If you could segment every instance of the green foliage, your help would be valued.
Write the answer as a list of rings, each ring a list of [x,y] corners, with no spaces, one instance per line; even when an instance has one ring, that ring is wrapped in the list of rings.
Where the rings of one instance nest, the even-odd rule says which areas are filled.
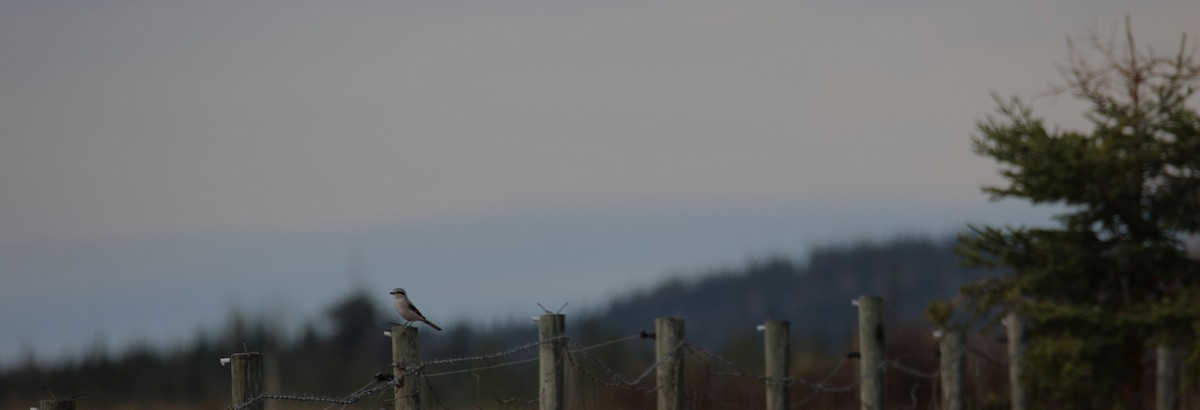
[[[947,328],[950,324],[954,312],[954,308],[951,302],[943,298],[935,298],[926,309],[924,313],[927,320],[937,328]]]
[[[1196,344],[1200,310],[1200,265],[1188,257],[1182,240],[1200,231],[1200,116],[1188,103],[1200,78],[1200,68],[1184,45],[1172,59],[1138,52],[1128,28],[1125,45],[1119,47],[1093,34],[1089,42],[1102,58],[1099,66],[1072,45],[1070,59],[1060,69],[1067,83],[1056,92],[1067,93],[1092,105],[1086,116],[1093,126],[1090,132],[1051,130],[1020,99],[998,100],[998,114],[978,123],[979,135],[973,141],[976,153],[998,160],[1007,185],[982,188],[994,199],[1019,198],[1038,204],[1062,204],[1069,210],[1057,217],[1060,226],[1050,228],[972,227],[973,232],[959,237],[958,253],[967,266],[1011,269],[1013,274],[965,285],[959,293],[964,307],[987,319],[1015,309],[1032,319],[1026,369],[1033,399],[1063,408],[1136,408],[1145,351],[1155,343]],[[952,314],[948,302],[940,301],[926,309],[931,320],[948,321]],[[1188,359],[1190,376],[1200,375],[1200,359],[1194,347]]]

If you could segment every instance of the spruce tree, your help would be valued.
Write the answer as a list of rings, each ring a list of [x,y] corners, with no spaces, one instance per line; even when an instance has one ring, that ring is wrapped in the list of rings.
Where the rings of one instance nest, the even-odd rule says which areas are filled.
[[[958,252],[969,266],[1000,268],[1011,273],[964,286],[955,302],[971,309],[981,318],[993,320],[1014,309],[1027,317],[1031,324],[1024,375],[1032,398],[1046,408],[1141,408],[1145,391],[1141,382],[1150,352],[1160,343],[1182,347],[1188,353],[1187,368],[1192,377],[1200,372],[1200,350],[1196,342],[1200,327],[1200,264],[1188,257],[1186,242],[1200,231],[1200,116],[1190,100],[1200,79],[1200,68],[1184,34],[1177,52],[1167,58],[1137,47],[1127,17],[1125,35],[1106,39],[1092,31],[1081,48],[1068,37],[1069,58],[1058,67],[1065,82],[1052,92],[1080,99],[1091,107],[1085,114],[1091,128],[1087,132],[1050,128],[1021,99],[997,99],[997,113],[980,122],[972,144],[976,153],[995,159],[1007,184],[982,188],[992,199],[1015,198],[1038,204],[1056,204],[1064,209],[1052,227],[1013,227],[971,226],[972,232],[959,236]],[[948,301],[931,304],[929,315],[943,322],[949,318]]]

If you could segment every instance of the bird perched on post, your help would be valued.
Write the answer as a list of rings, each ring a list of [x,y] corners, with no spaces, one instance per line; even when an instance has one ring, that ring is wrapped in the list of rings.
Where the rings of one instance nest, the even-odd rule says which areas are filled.
[[[420,321],[439,331],[443,330],[442,328],[428,320],[413,304],[407,296],[406,291],[402,288],[395,288],[390,294],[394,296],[395,308],[399,315],[407,321],[405,325],[415,321]]]

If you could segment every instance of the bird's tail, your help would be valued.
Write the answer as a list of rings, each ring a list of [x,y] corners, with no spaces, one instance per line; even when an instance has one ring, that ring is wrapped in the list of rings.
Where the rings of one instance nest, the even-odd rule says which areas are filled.
[[[439,331],[443,331],[443,329],[437,325],[426,319],[423,319],[422,321],[427,324],[431,327]]]

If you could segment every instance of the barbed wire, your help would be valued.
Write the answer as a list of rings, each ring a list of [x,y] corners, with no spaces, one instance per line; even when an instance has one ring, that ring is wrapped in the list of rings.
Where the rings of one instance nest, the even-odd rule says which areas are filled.
[[[911,404],[904,409],[908,410],[915,410],[918,405],[918,399],[916,393],[919,388],[920,384],[915,382],[910,389],[909,393],[911,401]]]
[[[635,339],[653,337],[644,332],[585,346],[566,335],[532,342],[494,353],[436,359],[393,368],[418,377],[428,385],[431,378],[523,364],[540,360],[535,357],[492,364],[487,366],[433,373],[426,372],[429,367],[455,365],[506,358],[547,343],[563,342],[569,347],[565,353],[566,363],[595,383],[603,386],[628,389],[648,393],[656,392],[660,386],[646,387],[642,384],[656,369],[680,354],[691,353],[707,364],[714,364],[731,371],[721,372],[706,368],[708,374],[727,377],[739,377],[762,383],[781,383],[786,386],[800,386],[812,391],[809,395],[790,407],[796,408],[810,401],[821,393],[845,393],[851,391],[872,375],[866,374],[845,385],[830,385],[830,381],[839,374],[852,354],[844,355],[818,383],[795,377],[771,377],[751,371],[726,358],[690,341],[683,340],[634,377],[628,378],[608,365],[605,361],[590,352],[594,350]],[[262,394],[228,409],[241,410],[262,400],[272,400],[331,404],[325,410],[338,406],[351,406],[365,398],[377,394],[390,387],[398,386],[401,381],[381,373],[375,379],[354,392],[342,398],[296,394]],[[938,371],[927,372],[910,367],[901,362],[902,357],[880,362],[879,370],[884,371],[890,367],[920,379],[936,380],[939,375]],[[539,401],[517,398],[501,399],[492,392],[493,396],[500,405],[515,403],[535,404]],[[603,376],[597,375],[575,357],[581,356],[603,371]],[[714,397],[710,391],[701,393],[723,406],[740,406]],[[439,406],[446,408],[430,385],[430,391]],[[916,407],[915,391],[920,386],[915,384],[910,394]]]
[[[507,362],[481,367],[474,367],[466,369],[457,370],[428,374],[423,377],[429,378],[457,374],[475,372],[473,371],[485,370],[533,362],[539,360],[538,356],[531,358]]]
[[[811,393],[803,399],[791,405],[790,408],[795,409],[804,405],[822,393],[848,393],[861,383],[864,378],[858,378],[850,384],[836,387],[826,385],[840,370],[849,359],[843,356],[831,372],[820,382],[816,384],[817,388],[813,389]]]
[[[646,368],[643,372],[633,379],[628,379],[621,376],[601,361],[587,353],[587,350],[579,349],[569,352],[583,353],[584,356],[590,358],[603,368],[610,375],[610,380],[605,380],[591,372],[585,367],[575,362],[573,356],[569,354],[567,355],[568,363],[572,365],[572,368],[578,370],[594,382],[608,387],[623,388],[641,391],[645,393],[652,393],[658,390],[660,386],[656,386],[648,389],[644,389],[639,386],[650,374],[684,349],[687,343],[686,341],[681,341],[655,362]]]
[[[628,385],[636,384],[638,383],[625,378],[610,367],[602,360],[587,352],[598,347],[612,344],[618,341],[624,341],[644,336],[640,335],[635,335],[603,343],[589,347],[583,347],[573,340],[569,340],[568,344],[577,346],[576,349],[568,351],[568,358],[573,360],[570,353],[578,353],[587,358],[599,366],[607,373],[609,377],[618,380],[618,382]],[[583,372],[587,372],[585,368]]]
[[[760,382],[784,383],[787,387],[800,386],[821,392],[841,393],[851,390],[857,383],[842,387],[831,387],[826,384],[841,368],[848,359],[845,355],[839,360],[832,372],[817,384],[802,378],[790,377],[770,377],[750,371],[721,356],[693,343],[689,343],[689,349],[707,356],[737,371],[730,373],[717,372],[713,374],[746,378]],[[885,366],[881,363],[880,367]]]
[[[710,357],[725,366],[733,369],[737,372],[729,373],[713,373],[718,375],[743,377],[752,379],[761,382],[770,382],[790,384],[797,383],[799,379],[794,379],[786,377],[770,377],[763,375],[759,375],[744,368],[721,356],[693,343],[688,342],[688,350],[700,357],[701,355]]]
[[[334,405],[353,405],[365,398],[380,392],[388,388],[399,385],[393,378],[392,380],[381,381],[377,380],[370,383],[375,385],[365,389],[361,388],[354,393],[342,398],[336,398],[324,396],[316,396],[296,394],[276,394],[264,393],[236,405],[227,407],[229,410],[242,410],[261,401],[270,400],[316,403],[330,403]]]
[[[433,386],[429,381],[427,376],[423,372],[419,374],[422,381],[424,381],[427,388],[435,402],[443,409],[449,410],[449,408],[441,401],[440,397]]]
[[[931,372],[925,372],[903,365],[900,361],[901,358],[884,361],[889,366],[915,377],[932,380],[936,380],[940,374],[938,370]]]
[[[584,352],[631,340],[640,338],[644,339],[653,337],[642,331],[641,333],[623,337],[614,339],[589,346],[584,347],[574,340],[568,337],[568,343],[570,343],[579,346],[574,352]]]
[[[522,404],[531,405],[537,404],[540,400],[538,399],[523,399],[515,397],[512,397],[508,399],[502,399],[493,392],[492,391],[492,395],[495,399],[500,405],[505,405],[514,403],[518,403]]]
[[[607,387],[614,388],[622,388],[641,391],[648,393],[655,391],[654,389],[646,390],[641,390],[637,384],[638,383],[631,383],[608,369],[610,377],[621,379],[616,381],[608,380],[602,378],[596,375],[582,366],[574,362],[573,357],[569,362],[572,366],[572,368],[580,372],[594,383]]]
[[[509,356],[527,350],[540,346],[541,344],[570,339],[566,336],[559,336],[552,338],[532,342],[503,351],[489,354],[455,357],[419,362],[411,366],[406,366],[404,370],[413,371],[418,371],[426,367],[441,365],[451,365],[476,361],[486,361]]]
[[[717,375],[747,378],[759,382],[778,382],[785,383],[785,386],[801,386],[811,390],[810,394],[788,407],[795,409],[801,407],[823,393],[830,393],[837,394],[850,392],[872,375],[865,374],[846,385],[840,386],[829,385],[829,382],[839,373],[850,358],[849,354],[842,356],[829,373],[818,382],[814,383],[801,378],[789,377],[769,377],[752,372],[734,363],[730,360],[697,345],[689,343],[689,349],[696,353],[706,356],[727,367],[734,369],[734,372],[710,372]],[[878,370],[885,371],[889,364],[886,360],[878,365]]]
[[[713,352],[695,344],[689,344],[689,349],[696,354],[706,356],[726,367],[734,368],[737,372],[707,372],[712,375],[730,376],[763,382],[784,382],[785,386],[801,386],[807,388],[812,392],[797,402],[790,405],[790,409],[797,409],[811,401],[822,393],[847,393],[852,391],[866,379],[870,378],[870,374],[864,374],[861,378],[857,378],[850,384],[839,386],[829,385],[829,381],[839,374],[846,363],[850,359],[850,355],[842,356],[838,362],[834,364],[833,369],[819,381],[815,382],[797,378],[772,378],[752,372]],[[746,406],[726,402],[707,393],[706,396],[715,400],[719,404],[729,406],[739,406],[744,409]],[[884,362],[877,367],[881,370],[886,370],[888,363]]]
[[[390,380],[385,378],[381,375],[377,375],[374,379],[342,399],[347,399],[354,396],[359,394],[368,389],[372,386],[383,381]],[[331,404],[323,409],[321,410],[328,410],[340,404],[334,403],[336,404]],[[346,405],[342,403],[341,407],[345,407]]]
[[[520,346],[500,352],[491,354],[442,359],[418,363],[412,366],[403,368],[408,371],[422,371],[425,367],[433,365],[444,365],[459,364],[474,361],[481,361],[510,356],[519,352],[547,343],[561,340],[578,347],[570,352],[585,353],[590,350],[642,337],[641,335],[632,335],[588,346],[583,346],[568,336],[562,336]],[[475,367],[467,369],[448,371],[422,375],[427,378],[457,374],[522,364],[537,361],[538,357],[506,362],[483,367]]]

